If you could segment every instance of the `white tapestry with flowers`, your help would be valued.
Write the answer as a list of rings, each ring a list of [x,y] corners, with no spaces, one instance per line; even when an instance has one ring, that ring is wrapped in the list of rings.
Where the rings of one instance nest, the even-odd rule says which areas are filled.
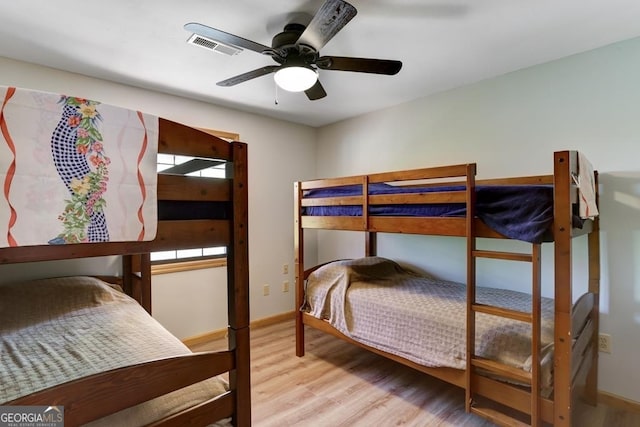
[[[158,128],[157,117],[87,99],[10,87],[0,87],[0,180],[3,190],[0,199],[0,247],[57,244],[152,240],[156,235],[157,221],[156,175]]]

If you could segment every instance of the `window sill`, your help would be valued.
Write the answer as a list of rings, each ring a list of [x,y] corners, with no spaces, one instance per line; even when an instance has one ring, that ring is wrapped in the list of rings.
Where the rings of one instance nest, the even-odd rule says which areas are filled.
[[[223,267],[227,265],[227,258],[217,258],[213,259],[200,260],[177,262],[153,265],[151,267],[151,274],[154,275],[164,274],[180,272],[196,270],[201,269]]]

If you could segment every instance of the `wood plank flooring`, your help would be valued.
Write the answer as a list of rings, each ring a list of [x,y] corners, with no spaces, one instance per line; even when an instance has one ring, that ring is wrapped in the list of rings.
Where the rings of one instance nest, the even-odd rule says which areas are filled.
[[[301,358],[295,357],[295,329],[293,321],[289,320],[272,325],[253,329],[251,333],[252,361],[252,418],[254,427],[304,426],[309,427],[438,426],[493,426],[493,424],[475,415],[465,413],[463,390],[310,328],[306,328],[306,355]],[[600,405],[596,407],[586,406],[579,408],[579,417],[574,424],[581,427],[640,426],[640,414]],[[193,350],[218,350],[226,348],[226,340],[216,340],[209,343],[193,346]]]

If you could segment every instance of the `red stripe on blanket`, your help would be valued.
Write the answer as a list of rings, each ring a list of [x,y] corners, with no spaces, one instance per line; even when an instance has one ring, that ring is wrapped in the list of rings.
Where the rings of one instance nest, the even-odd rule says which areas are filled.
[[[9,148],[13,154],[13,158],[6,175],[4,183],[4,195],[11,212],[8,225],[7,234],[7,239],[9,246],[17,246],[17,243],[12,234],[11,230],[15,224],[17,219],[17,214],[9,199],[9,195],[12,181],[15,174],[16,165],[15,162],[15,146],[10,135],[4,115],[4,110],[7,103],[14,94],[16,89],[15,87],[9,87],[6,93],[4,101],[0,110],[0,129],[6,141]]]
[[[138,209],[138,219],[142,225],[142,229],[138,237],[138,241],[142,241],[144,239],[145,231],[145,225],[143,215],[143,207],[146,200],[146,189],[142,175],[140,171],[140,165],[147,148],[148,142],[148,134],[143,115],[140,111],[137,111],[138,118],[139,118],[145,131],[144,134],[143,143],[140,152],[138,156],[137,163],[138,168],[137,173],[138,182],[139,184],[142,197],[142,201]]]

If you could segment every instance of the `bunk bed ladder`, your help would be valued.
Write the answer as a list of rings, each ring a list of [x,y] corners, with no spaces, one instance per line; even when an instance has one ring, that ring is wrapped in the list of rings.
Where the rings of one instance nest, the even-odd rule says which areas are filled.
[[[528,424],[501,411],[492,405],[476,402],[474,388],[476,384],[475,378],[482,375],[479,371],[522,383],[530,386],[530,426],[542,426],[540,390],[540,355],[541,315],[541,244],[533,244],[531,253],[504,252],[485,250],[476,250],[474,241],[469,243],[470,253],[468,281],[467,318],[467,374],[466,407],[467,411],[474,413],[502,426],[519,426]],[[476,258],[486,258],[510,261],[530,262],[532,266],[532,305],[531,312],[524,312],[481,303],[476,300]],[[486,359],[475,355],[475,325],[477,313],[507,318],[531,324],[532,333],[531,337],[532,357],[532,372],[528,373],[493,360]]]

